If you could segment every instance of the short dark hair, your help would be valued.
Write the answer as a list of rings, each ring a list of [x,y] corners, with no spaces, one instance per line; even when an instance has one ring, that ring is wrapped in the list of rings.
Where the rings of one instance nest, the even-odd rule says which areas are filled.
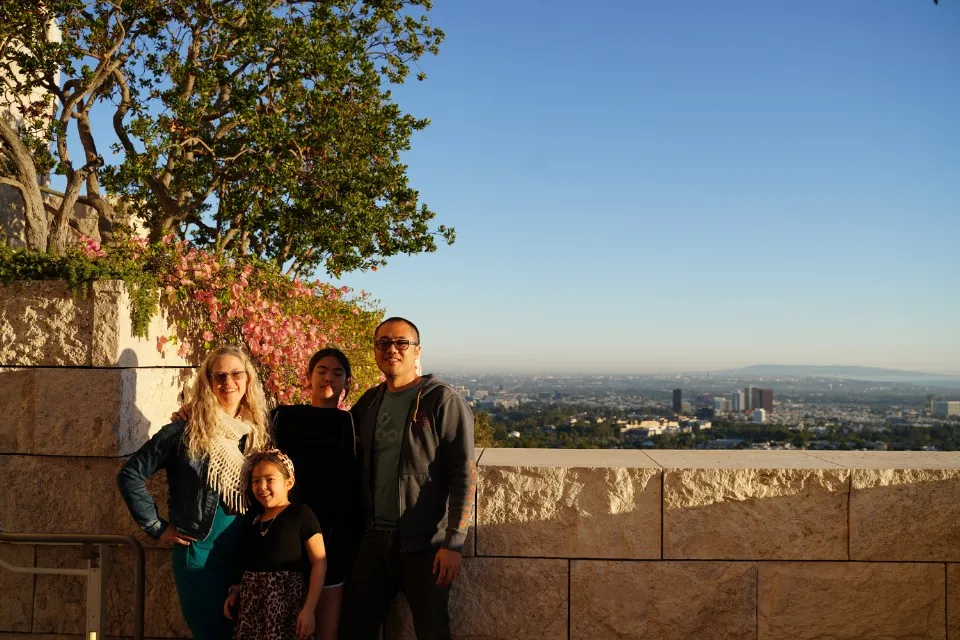
[[[330,347],[322,349],[316,352],[310,359],[308,367],[308,378],[312,373],[318,362],[324,358],[332,356],[336,358],[343,368],[347,379],[352,378],[352,372],[349,360],[345,354],[339,349]]]
[[[375,337],[379,330],[384,324],[392,322],[401,322],[405,323],[411,327],[414,331],[416,335],[416,340],[419,344],[420,340],[420,334],[418,329],[416,325],[412,322],[405,318],[401,317],[391,317],[382,321],[376,328],[374,333]]]

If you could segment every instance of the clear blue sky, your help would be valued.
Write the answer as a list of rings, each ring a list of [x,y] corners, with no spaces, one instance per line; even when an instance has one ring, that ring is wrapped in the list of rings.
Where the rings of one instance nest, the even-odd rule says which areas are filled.
[[[384,270],[346,275],[341,282],[372,293],[390,315],[408,316],[422,327],[424,368],[439,371],[643,372],[716,369],[757,363],[852,364],[960,373],[960,2],[922,0],[609,2],[525,1],[456,2],[438,1],[430,20],[448,33],[439,56],[421,61],[428,81],[401,86],[394,93],[404,110],[433,120],[405,157],[412,182],[442,223],[457,228],[457,241],[433,254],[394,258]]]

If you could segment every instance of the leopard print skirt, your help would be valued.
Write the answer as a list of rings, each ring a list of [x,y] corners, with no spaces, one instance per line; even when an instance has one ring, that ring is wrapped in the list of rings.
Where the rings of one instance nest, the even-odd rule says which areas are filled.
[[[237,620],[234,630],[234,640],[296,640],[296,621],[306,599],[307,591],[307,580],[304,574],[296,571],[258,572],[247,571],[243,574]]]

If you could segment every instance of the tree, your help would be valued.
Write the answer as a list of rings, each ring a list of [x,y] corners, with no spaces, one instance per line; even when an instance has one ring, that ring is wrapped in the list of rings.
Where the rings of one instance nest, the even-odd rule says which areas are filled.
[[[45,3],[5,3],[0,16],[0,71],[6,95],[35,96],[22,110],[29,125],[17,129],[0,122],[0,177],[22,193],[27,213],[28,243],[33,249],[63,252],[75,203],[93,207],[108,232],[116,213],[106,191],[134,204],[154,240],[171,233],[200,247],[269,259],[298,275],[322,267],[332,274],[382,265],[392,255],[436,250],[436,238],[452,244],[454,229],[428,226],[435,216],[409,184],[400,153],[409,148],[411,135],[429,122],[405,113],[393,102],[389,85],[403,83],[420,57],[436,53],[444,34],[426,21],[432,0],[49,0]],[[93,111],[103,109],[112,116],[116,163],[102,157],[108,140],[94,137]],[[66,180],[63,192],[39,186],[35,176],[53,172]],[[67,134],[76,132],[83,150],[82,165],[71,158]],[[37,210],[40,206],[52,217],[48,235]],[[62,26],[62,42],[47,35],[54,22]]]
[[[490,447],[494,446],[494,428],[489,413],[482,411],[474,413],[474,424],[475,446],[480,447]]]

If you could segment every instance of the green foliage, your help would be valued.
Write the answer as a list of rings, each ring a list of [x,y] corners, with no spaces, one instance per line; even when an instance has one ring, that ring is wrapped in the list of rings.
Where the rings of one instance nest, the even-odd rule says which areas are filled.
[[[403,112],[393,100],[389,85],[404,83],[420,57],[437,53],[445,34],[428,23],[429,0],[130,0],[53,0],[5,7],[0,22],[0,41],[26,43],[25,47],[0,47],[0,75],[13,79],[19,94],[39,89],[56,95],[59,113],[48,127],[49,101],[30,105],[37,129],[23,132],[41,176],[52,168],[80,191],[87,178],[135,205],[155,241],[171,232],[201,248],[257,257],[275,262],[290,273],[307,274],[321,268],[332,274],[384,265],[389,256],[436,250],[437,239],[452,244],[455,231],[442,225],[430,228],[434,215],[411,186],[399,154],[410,148],[412,134],[427,127],[429,120]],[[118,164],[108,164],[101,154],[108,140],[80,136],[88,163],[75,171],[66,151],[67,132],[73,123],[82,129],[100,108],[112,117]],[[45,29],[54,20],[63,30],[62,42],[46,42]],[[87,199],[111,206],[88,188]],[[14,175],[1,165],[0,174]]]
[[[669,432],[644,438],[620,435],[612,423],[582,420],[571,426],[568,418],[603,413],[592,406],[548,403],[527,403],[518,409],[495,412],[489,416],[492,428],[493,446],[512,448],[534,447],[541,448],[631,448],[686,449],[709,447],[712,440],[727,439],[739,441],[733,448],[748,449],[754,444],[770,443],[798,448],[833,447],[842,450],[872,449],[881,442],[890,450],[920,450],[928,446],[944,451],[960,451],[960,419],[928,426],[895,425],[880,427],[829,426],[817,432],[788,425],[745,422],[715,417],[709,430],[694,429],[693,433]],[[644,407],[637,412],[646,415],[655,415],[657,407]],[[508,437],[510,431],[519,431],[520,438]]]
[[[158,310],[158,281],[156,273],[157,264],[154,259],[135,258],[127,246],[121,247],[100,259],[92,259],[79,247],[73,247],[63,256],[29,250],[14,250],[0,244],[0,283],[7,284],[31,280],[64,280],[75,297],[82,298],[88,295],[94,282],[100,280],[119,280],[123,282],[131,301],[131,321],[135,335],[146,338],[149,321]]]
[[[494,446],[494,427],[490,418],[490,414],[484,411],[479,411],[474,414],[475,447],[489,447]]]

